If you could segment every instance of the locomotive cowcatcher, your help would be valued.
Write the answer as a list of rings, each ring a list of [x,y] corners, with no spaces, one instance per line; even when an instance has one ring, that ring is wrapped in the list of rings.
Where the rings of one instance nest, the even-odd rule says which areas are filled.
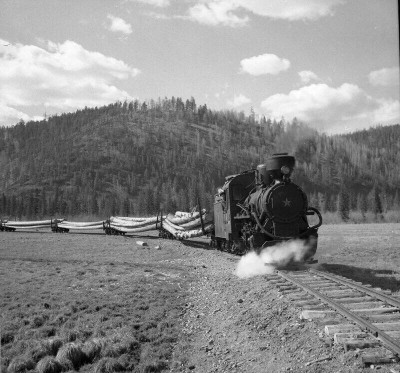
[[[259,252],[265,247],[272,246],[280,242],[296,239],[302,240],[308,248],[302,261],[311,262],[317,248],[318,228],[322,223],[321,213],[315,208],[308,206],[307,196],[300,187],[291,181],[291,177],[295,164],[295,158],[287,153],[277,153],[268,158],[265,164],[258,165],[256,169],[248,170],[236,175],[227,176],[223,187],[219,188],[214,203],[214,219],[215,231],[211,238],[212,245],[223,251],[239,254],[243,254],[251,250]],[[309,225],[307,216],[316,214],[318,218],[318,223],[312,226]]]

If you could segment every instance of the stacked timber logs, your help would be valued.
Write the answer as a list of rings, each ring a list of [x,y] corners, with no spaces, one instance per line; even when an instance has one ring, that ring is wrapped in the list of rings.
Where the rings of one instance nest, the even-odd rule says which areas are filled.
[[[127,217],[113,216],[106,220],[90,222],[80,222],[68,221],[64,219],[56,219],[37,221],[0,221],[0,230],[5,231],[13,231],[23,229],[29,230],[41,228],[51,228],[52,232],[66,233],[70,230],[75,230],[84,231],[98,229],[103,229],[107,235],[119,235],[132,234],[155,230],[160,230],[160,237],[184,239],[202,236],[212,231],[213,227],[210,216],[206,214],[206,209],[200,212],[178,212],[164,216],[161,214],[151,217]]]
[[[212,231],[214,225],[209,221],[211,220],[207,214],[206,215],[206,210],[202,210],[200,215],[200,212],[187,213],[177,212],[175,215],[169,214],[167,216],[162,222],[162,228],[169,232],[173,237],[180,239],[184,239],[202,236]]]
[[[1,230],[7,231],[11,231],[28,229],[34,229],[47,228],[51,227],[51,220],[31,221],[10,221],[6,220],[8,221],[1,221]]]
[[[67,221],[65,220],[57,224],[59,228],[77,230],[86,230],[99,229],[103,229],[103,221],[87,222],[79,222]]]
[[[157,229],[157,223],[161,217],[136,218],[124,217],[116,217],[112,216],[105,224],[106,228],[110,229],[110,232],[116,231],[123,234],[128,233],[138,233]]]

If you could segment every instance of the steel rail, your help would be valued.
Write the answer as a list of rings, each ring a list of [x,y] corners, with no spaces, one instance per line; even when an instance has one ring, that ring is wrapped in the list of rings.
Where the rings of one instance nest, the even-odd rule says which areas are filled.
[[[302,288],[306,291],[330,306],[345,317],[355,322],[355,323],[375,336],[380,338],[384,345],[398,356],[400,356],[400,342],[395,340],[375,326],[365,320],[354,313],[350,311],[338,303],[334,301],[325,295],[314,289],[308,285],[302,283],[293,277],[281,271],[278,271],[278,274],[282,277],[296,285]]]
[[[337,276],[333,275],[317,270],[313,269],[309,269],[309,273],[313,273],[326,278],[337,282],[350,287],[359,291],[365,293],[386,303],[396,307],[400,307],[400,300],[395,299],[385,294],[379,292],[375,290],[367,288],[361,285],[356,284],[349,280],[338,278]]]

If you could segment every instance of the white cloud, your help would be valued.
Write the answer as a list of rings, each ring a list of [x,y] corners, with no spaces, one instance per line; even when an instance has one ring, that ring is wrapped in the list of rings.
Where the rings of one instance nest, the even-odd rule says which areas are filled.
[[[114,85],[117,81],[137,76],[140,71],[115,58],[106,56],[98,52],[89,51],[73,41],[66,41],[60,45],[49,41],[45,48],[32,45],[12,44],[4,46],[7,42],[0,40],[0,102],[3,107],[8,107],[9,116],[14,113],[18,120],[21,113],[9,109],[17,107],[31,107],[41,107],[58,108],[64,110],[76,109],[80,107],[101,105],[131,97],[126,91],[121,90]]]
[[[240,62],[241,66],[241,71],[255,76],[264,75],[268,74],[275,75],[279,74],[282,71],[289,69],[290,65],[290,61],[286,59],[281,58],[273,54],[265,54],[256,56],[241,60]]]
[[[332,15],[334,7],[345,2],[342,0],[242,0],[199,0],[197,4],[190,8],[188,14],[188,18],[197,22],[213,26],[220,25],[235,27],[245,25],[249,20],[248,16],[242,15],[241,17],[236,13],[246,11],[261,16],[276,19],[283,19],[292,21],[299,20],[314,20],[325,16]]]
[[[279,118],[284,117],[288,120],[292,120],[294,116],[316,128],[333,133],[343,131],[344,127],[350,130],[354,130],[368,127],[379,123],[382,124],[397,123],[399,120],[399,102],[394,100],[374,99],[368,95],[356,85],[346,83],[337,88],[330,87],[325,84],[314,84],[289,92],[289,94],[276,94],[269,97],[262,101],[261,106],[264,113],[268,116],[274,118]]]
[[[374,85],[375,86],[395,86],[399,85],[399,67],[394,67],[390,68],[385,68],[378,70],[377,70],[370,72],[368,76],[370,84]]]
[[[317,75],[313,72],[312,71],[304,70],[305,71],[300,71],[298,74],[300,77],[302,83],[307,84],[311,82],[312,81],[319,81],[319,79]]]
[[[379,107],[373,113],[373,119],[375,123],[380,124],[392,123],[391,124],[399,123],[400,111],[400,103],[398,100],[388,99],[378,99]]]
[[[146,4],[153,6],[160,7],[166,7],[170,5],[170,0],[132,0],[134,1]]]
[[[251,100],[247,97],[242,94],[238,94],[240,95],[234,95],[234,96],[233,100],[228,100],[227,103],[230,106],[236,108],[240,107],[247,104],[251,103]]]
[[[284,0],[286,1],[278,0],[236,0],[235,2],[240,6],[258,15],[275,19],[298,20],[313,20],[333,14],[333,8],[338,5],[345,2],[342,0]]]
[[[130,34],[132,33],[132,29],[131,25],[122,19],[109,14],[107,17],[110,21],[110,25],[107,25],[107,29],[113,32],[120,32],[126,34]]]
[[[244,26],[248,21],[248,16],[240,17],[232,13],[235,10],[237,10],[237,6],[231,1],[213,1],[208,3],[201,3],[197,4],[189,9],[188,14],[188,19],[204,24],[214,26],[219,25],[223,25],[227,26],[236,27]]]
[[[155,12],[146,12],[145,14],[150,17],[154,19],[161,20],[166,20],[171,19],[171,17],[164,14],[159,13]],[[180,16],[179,18],[181,18]]]
[[[1,102],[0,103],[0,124],[3,123],[11,123],[15,124],[17,122],[21,119],[25,121],[31,120],[30,119],[29,115],[16,109],[12,108]]]

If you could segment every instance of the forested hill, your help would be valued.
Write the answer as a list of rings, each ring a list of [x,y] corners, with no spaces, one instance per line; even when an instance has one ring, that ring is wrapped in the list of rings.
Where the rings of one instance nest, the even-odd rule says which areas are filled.
[[[289,123],[284,121],[256,120],[254,115],[249,116],[231,111],[216,111],[208,109],[206,105],[197,106],[194,99],[186,100],[172,98],[146,102],[120,102],[99,108],[81,110],[74,113],[55,116],[40,122],[20,123],[13,127],[0,129],[0,217],[12,216],[25,218],[53,216],[71,217],[80,214],[91,214],[103,217],[114,214],[128,215],[156,213],[161,207],[164,211],[186,210],[195,205],[196,197],[200,195],[203,205],[210,207],[216,187],[223,184],[225,176],[255,167],[273,153],[286,151],[296,156],[297,164],[294,181],[306,188],[311,204],[326,212],[338,209],[383,212],[389,209],[399,210],[400,174],[400,125],[380,127],[347,135],[331,136],[322,135],[295,120]]]

